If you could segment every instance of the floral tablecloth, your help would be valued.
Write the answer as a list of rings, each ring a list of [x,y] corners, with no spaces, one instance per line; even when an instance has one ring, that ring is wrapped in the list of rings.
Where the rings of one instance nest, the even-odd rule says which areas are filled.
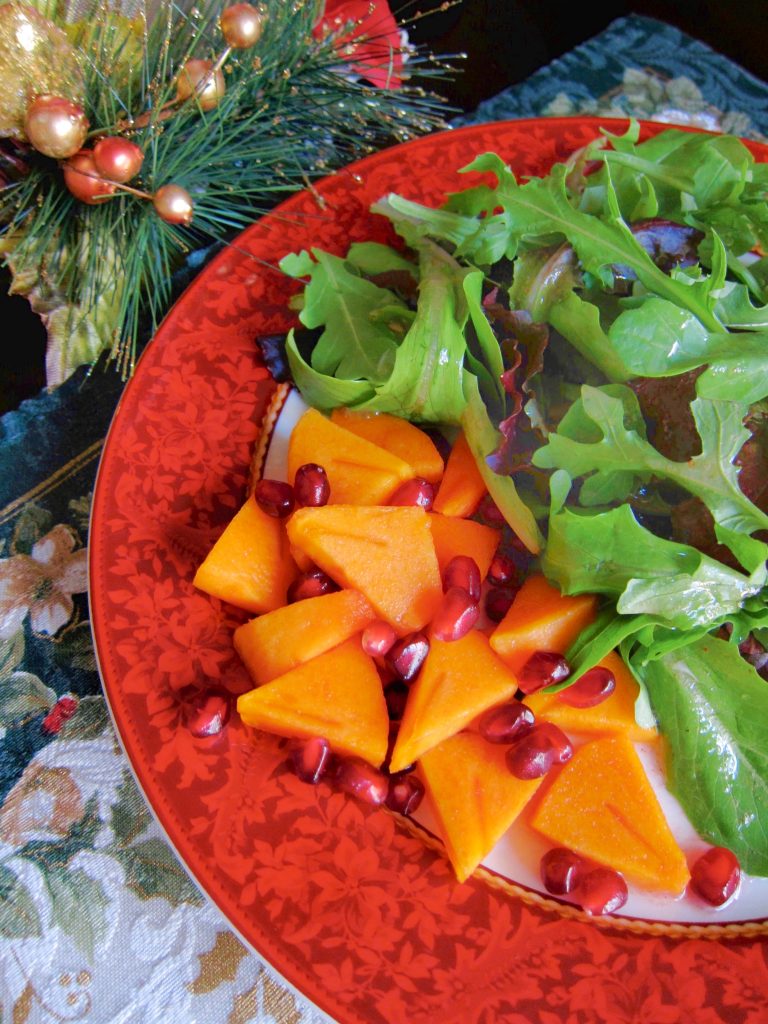
[[[206,902],[175,857],[137,789],[128,764],[117,743],[101,691],[92,648],[86,592],[86,569],[90,497],[103,439],[121,387],[116,376],[89,380],[81,373],[51,395],[43,395],[0,419],[0,1024],[37,1024],[82,1020],[100,1024],[153,1024],[157,1022],[229,1024],[310,1024],[327,1019],[238,940],[217,911]],[[604,32],[456,122],[466,123],[535,115],[590,113],[637,116],[730,131],[757,139],[768,135],[768,87],[701,43],[660,22],[634,16],[617,20]],[[592,1019],[607,1023],[640,1019],[631,1007],[595,1007]],[[685,1022],[711,1019],[688,999]],[[670,1006],[663,1021],[683,1021]]]

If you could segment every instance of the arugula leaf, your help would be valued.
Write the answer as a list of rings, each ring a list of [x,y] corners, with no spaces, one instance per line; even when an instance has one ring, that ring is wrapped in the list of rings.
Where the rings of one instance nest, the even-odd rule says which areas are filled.
[[[589,515],[563,508],[550,515],[548,541],[541,561],[542,571],[567,594],[598,593],[614,598],[618,614],[648,616],[659,623],[681,630],[702,626],[710,628],[729,614],[738,612],[747,598],[759,592],[766,580],[765,567],[748,577],[689,546],[657,537],[638,523],[629,505],[624,504],[613,510]]]
[[[375,391],[366,381],[346,380],[316,371],[305,361],[296,344],[295,332],[291,330],[286,337],[285,350],[293,380],[308,404],[323,411],[328,411],[340,405],[356,405],[372,397]]]
[[[745,872],[768,876],[768,685],[739,654],[735,646],[709,636],[636,669],[643,679],[655,714],[668,743],[668,776],[671,788],[697,831],[714,843],[727,847],[738,857]]]
[[[748,408],[736,402],[716,402],[698,397],[690,406],[702,444],[702,452],[685,462],[676,462],[664,457],[634,429],[628,429],[624,423],[624,404],[601,388],[584,385],[580,391],[584,411],[600,430],[601,436],[595,443],[575,440],[557,432],[550,434],[547,443],[534,453],[533,464],[541,468],[563,468],[573,477],[621,471],[659,477],[677,484],[702,500],[720,525],[744,533],[768,528],[768,517],[743,494],[738,485],[738,469],[733,462],[750,434],[743,424]]]
[[[314,248],[311,255],[305,251],[287,256],[280,263],[280,269],[294,277],[310,277],[304,292],[303,303],[299,318],[307,328],[325,327],[313,350],[311,360],[312,368],[319,373],[349,380],[365,379],[374,384],[385,381],[391,370],[400,338],[390,327],[393,311],[402,310],[406,321],[409,317],[409,309],[393,292],[378,286],[360,275],[349,261]],[[371,314],[385,306],[390,314],[383,323]]]

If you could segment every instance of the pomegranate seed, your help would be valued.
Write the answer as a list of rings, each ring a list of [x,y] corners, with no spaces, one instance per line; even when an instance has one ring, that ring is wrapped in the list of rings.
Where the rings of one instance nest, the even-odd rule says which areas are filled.
[[[442,575],[443,589],[445,593],[453,587],[463,588],[476,603],[480,600],[481,590],[481,580],[480,571],[476,561],[468,555],[457,555],[448,562]]]
[[[516,584],[519,576],[517,566],[511,558],[502,554],[496,554],[493,559],[490,566],[487,577],[488,581],[493,585],[497,587],[506,587]]]
[[[723,847],[712,847],[696,860],[691,870],[691,888],[704,900],[714,906],[721,906],[731,898],[739,887],[741,873],[739,861],[731,851]]]
[[[423,633],[416,632],[409,634],[396,643],[390,650],[387,656],[387,663],[400,679],[407,681],[413,679],[420,669],[429,651],[429,641]]]
[[[186,704],[184,710],[184,723],[194,737],[200,738],[209,737],[217,735],[222,731],[228,720],[231,706],[228,697],[222,693],[210,692],[200,694]]]
[[[254,498],[261,509],[267,514],[275,518],[286,518],[293,510],[295,502],[293,489],[289,483],[272,479],[261,479],[254,488]]]
[[[334,780],[338,788],[350,794],[367,803],[377,806],[385,802],[388,791],[388,778],[380,772],[365,762],[354,760],[344,760],[339,763],[335,773]]]
[[[486,494],[480,503],[477,510],[481,518],[489,525],[496,527],[502,527],[506,525],[505,517],[492,498],[490,494]]]
[[[564,681],[570,675],[570,668],[564,657],[556,652],[544,651],[536,651],[524,664],[518,675],[518,685],[524,694],[532,694],[548,686]]]
[[[312,784],[317,784],[327,771],[332,754],[330,744],[324,737],[313,737],[302,742],[298,742],[292,747],[289,760],[292,770],[301,781]]]
[[[384,695],[386,702],[390,720],[399,721],[403,716],[409,693],[409,687],[403,682],[399,680],[394,680],[386,685],[384,689]]]
[[[542,858],[540,864],[540,870],[542,881],[547,891],[554,895],[566,895],[572,892],[577,887],[585,869],[584,862],[580,856],[567,848],[559,847],[549,850]]]
[[[414,774],[397,772],[397,774],[390,776],[387,796],[385,801],[387,808],[404,815],[409,815],[417,809],[424,797],[424,786]]]
[[[534,726],[513,743],[506,754],[507,767],[514,776],[523,780],[540,778],[547,774],[554,764],[567,762],[573,756],[573,748],[569,740],[559,728],[550,723],[541,723]]]
[[[498,744],[510,744],[532,729],[535,720],[533,713],[526,705],[515,699],[509,702],[490,709],[481,716],[478,722],[478,731],[488,742]]]
[[[431,510],[435,495],[434,486],[424,478],[416,477],[401,484],[389,499],[387,504],[393,506],[415,506],[423,508],[427,511]]]
[[[479,606],[462,587],[452,587],[445,595],[441,605],[432,620],[431,628],[433,636],[442,641],[457,641],[466,635],[475,625],[479,617]]]
[[[615,870],[603,867],[596,867],[587,872],[582,878],[573,894],[577,902],[586,913],[592,916],[597,916],[614,912],[624,906],[628,897],[628,890],[624,878]]]
[[[291,604],[306,599],[319,596],[336,591],[339,589],[334,581],[319,569],[314,569],[298,576],[289,586],[287,592],[287,603]]]
[[[595,666],[570,686],[559,692],[558,697],[563,703],[576,708],[589,708],[599,704],[610,696],[615,690],[616,681],[614,673],[610,670],[602,666]]]
[[[327,504],[330,496],[330,484],[325,469],[320,465],[313,463],[307,463],[299,467],[296,471],[294,481],[295,498],[298,505],[305,507],[320,507]]]
[[[390,650],[397,639],[397,633],[390,624],[382,620],[375,620],[364,629],[361,640],[363,650],[371,657],[384,657]]]
[[[487,592],[485,600],[485,611],[488,618],[492,621],[497,623],[502,621],[507,613],[513,602],[515,594],[514,591],[492,588]]]

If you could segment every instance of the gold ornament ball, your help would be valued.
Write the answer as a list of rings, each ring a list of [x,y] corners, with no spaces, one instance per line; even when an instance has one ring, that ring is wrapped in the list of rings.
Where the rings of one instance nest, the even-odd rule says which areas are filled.
[[[80,57],[64,32],[32,6],[13,2],[0,4],[0,135],[23,141],[26,139],[24,124],[28,106],[36,95],[45,94],[60,96],[78,105],[84,101],[85,89]]]
[[[182,68],[177,81],[177,99],[182,102],[187,100],[194,96],[202,109],[207,111],[215,108],[225,93],[225,83],[221,69],[213,70],[213,65],[211,61],[202,59],[190,59]]]
[[[173,184],[169,184],[159,188],[152,198],[154,208],[161,219],[170,224],[190,225],[193,214],[193,205],[191,197],[187,191],[180,186]]]
[[[126,183],[138,174],[143,162],[144,155],[141,149],[136,143],[119,136],[106,136],[99,139],[94,146],[93,153],[93,159],[98,173],[105,178],[120,183]]]
[[[64,182],[69,191],[79,200],[89,205],[98,205],[108,200],[117,187],[112,183],[103,180],[98,174],[91,151],[83,150],[71,157],[63,167]]]
[[[237,49],[246,49],[254,46],[261,36],[263,28],[263,17],[260,11],[249,3],[238,3],[225,8],[220,19],[220,25],[223,37],[228,46]]]
[[[82,108],[64,97],[49,95],[36,96],[28,108],[25,116],[24,127],[27,138],[34,148],[44,155],[58,159],[64,159],[73,155],[81,149],[87,135],[89,123]]]

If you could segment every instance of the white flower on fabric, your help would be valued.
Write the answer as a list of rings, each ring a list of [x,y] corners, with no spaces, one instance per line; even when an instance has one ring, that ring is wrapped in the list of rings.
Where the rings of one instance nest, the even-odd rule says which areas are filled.
[[[71,619],[73,608],[72,594],[85,592],[87,588],[87,548],[75,549],[76,537],[73,531],[63,524],[58,524],[34,545],[29,555],[19,554],[0,561],[0,639],[9,639],[17,633],[28,613],[33,631],[52,636]]]

